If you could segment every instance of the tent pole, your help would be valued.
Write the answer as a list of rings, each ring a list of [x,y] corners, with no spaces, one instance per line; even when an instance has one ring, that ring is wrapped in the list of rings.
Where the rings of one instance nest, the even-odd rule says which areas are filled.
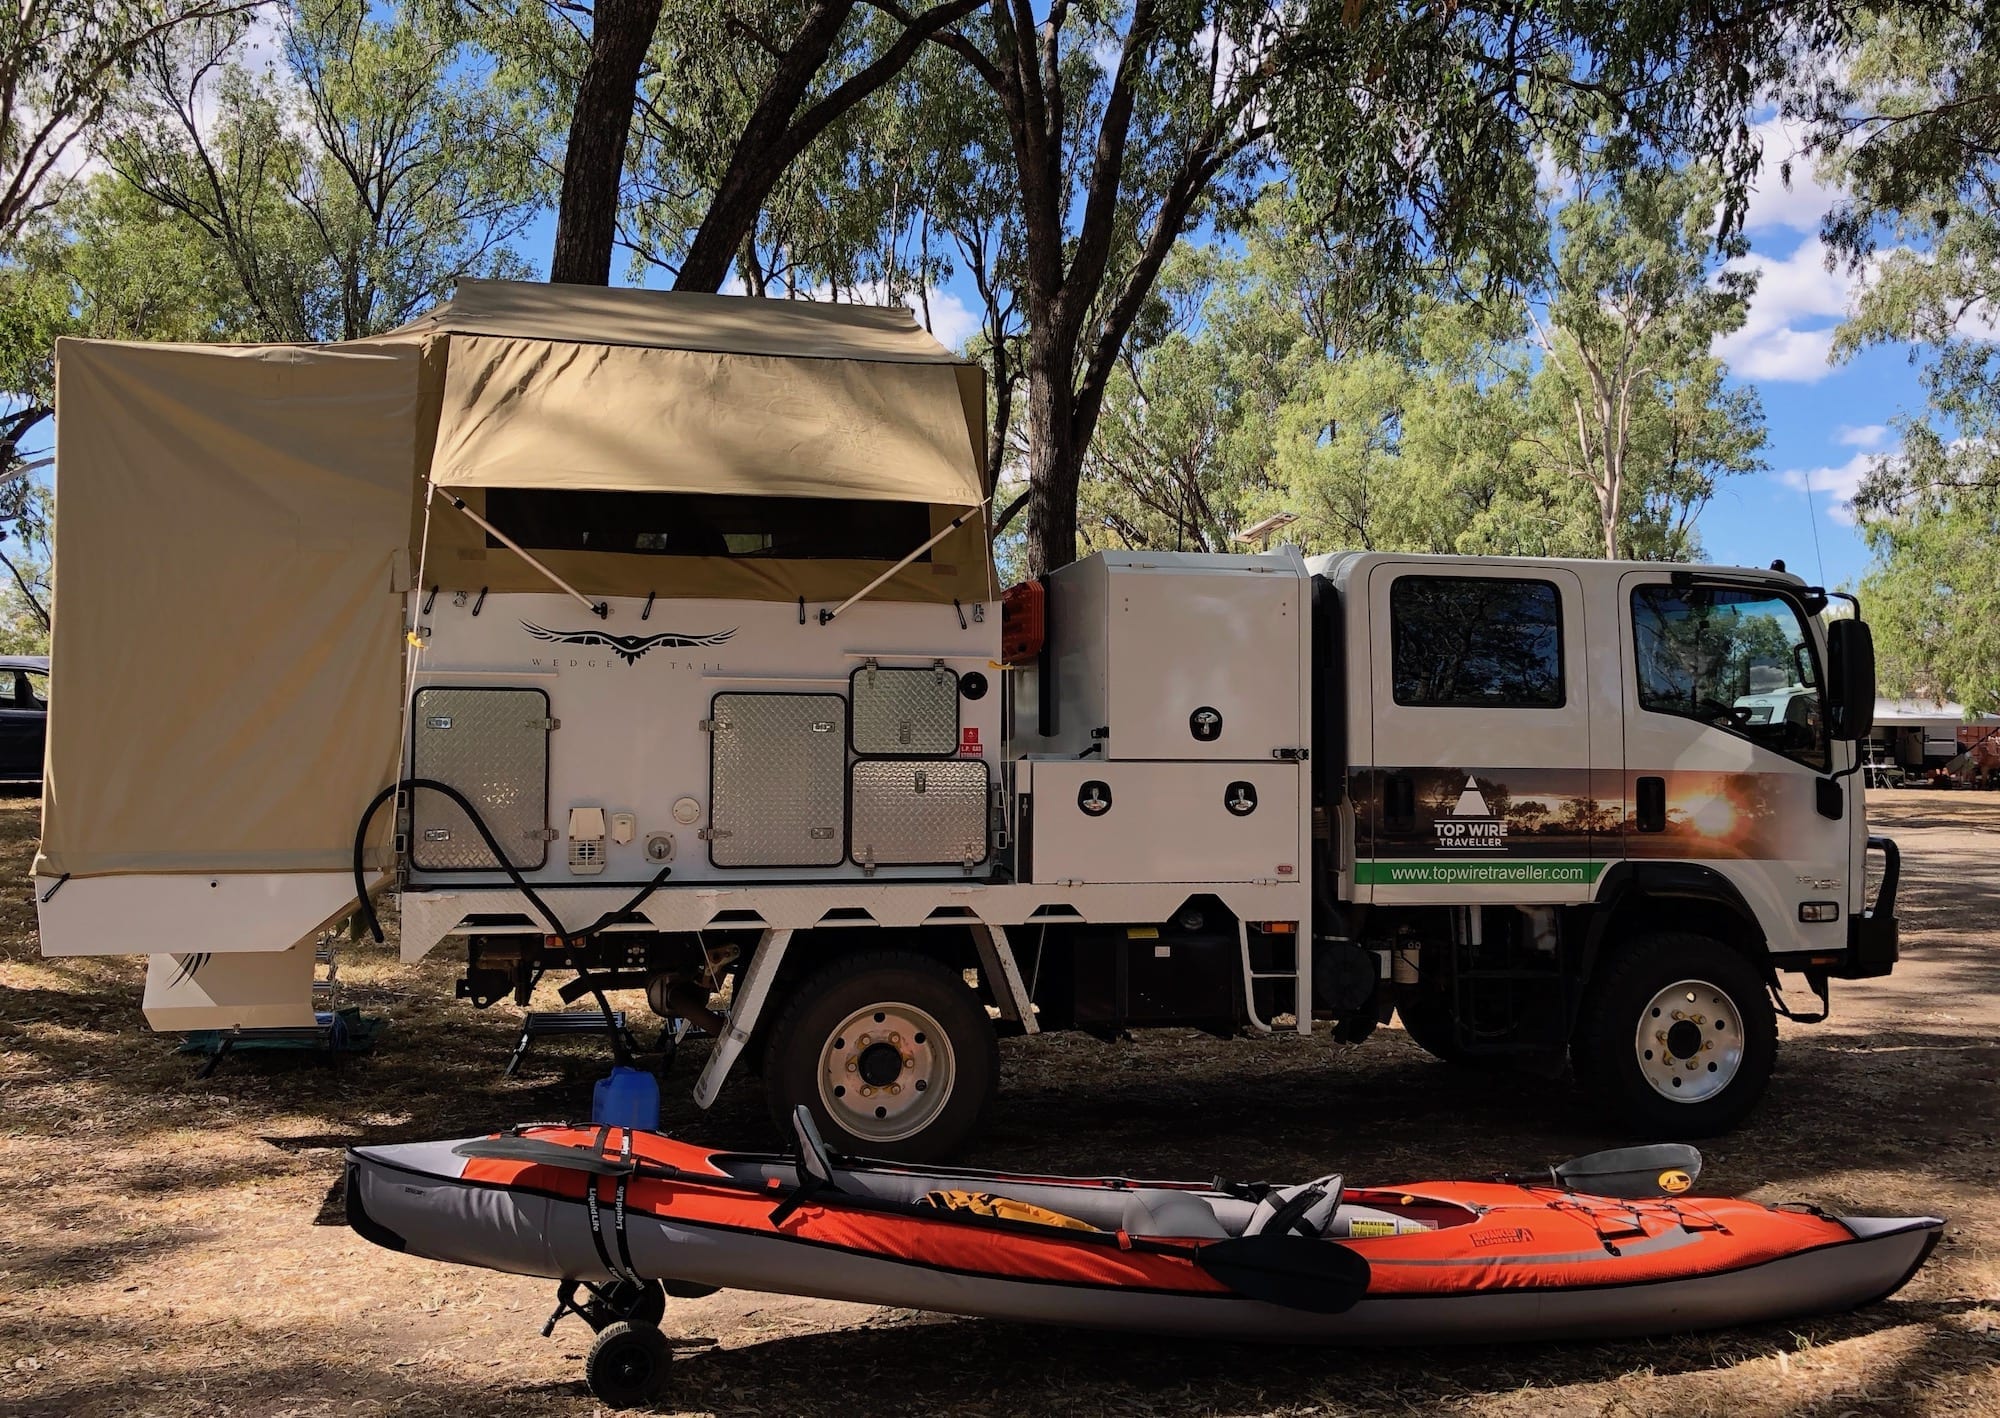
[[[830,610],[822,609],[817,617],[822,625],[830,622],[843,612],[869,595],[969,520],[985,506],[983,502],[962,513],[939,531],[838,606]]]
[[[515,553],[549,581],[576,600],[600,619],[608,619],[608,602],[590,600],[481,515],[471,510],[463,500],[455,495],[443,492],[433,483],[430,487],[431,494],[444,497],[451,506]]]

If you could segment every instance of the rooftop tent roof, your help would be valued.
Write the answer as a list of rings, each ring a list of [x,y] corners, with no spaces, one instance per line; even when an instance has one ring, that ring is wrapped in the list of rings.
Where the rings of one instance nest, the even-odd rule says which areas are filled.
[[[459,281],[452,299],[404,329],[408,331],[500,336],[741,355],[977,366],[949,350],[922,328],[907,308],[468,278]]]
[[[979,367],[940,346],[906,311],[859,306],[606,288],[465,280],[454,299],[406,331],[443,334],[450,340],[431,476],[439,485],[837,497],[971,507],[988,495],[983,444],[984,393]]]

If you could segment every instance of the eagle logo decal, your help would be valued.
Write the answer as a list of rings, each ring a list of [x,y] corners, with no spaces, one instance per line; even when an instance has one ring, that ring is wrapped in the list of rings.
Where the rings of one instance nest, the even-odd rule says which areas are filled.
[[[590,647],[598,646],[607,647],[628,664],[636,664],[643,655],[662,646],[677,648],[717,646],[727,642],[736,632],[735,628],[705,635],[692,635],[671,631],[649,636],[612,634],[601,630],[555,631],[523,621],[522,627],[538,639],[554,643]]]

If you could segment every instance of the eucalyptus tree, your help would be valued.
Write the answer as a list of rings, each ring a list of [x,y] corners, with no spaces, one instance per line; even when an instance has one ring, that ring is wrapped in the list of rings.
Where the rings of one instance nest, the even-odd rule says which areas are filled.
[[[1939,0],[1923,7],[1884,6],[1843,66],[1830,66],[1822,84],[1793,99],[1793,111],[1814,123],[1814,150],[1827,178],[1847,194],[1823,225],[1828,247],[1862,276],[1853,313],[1836,336],[1837,357],[1880,344],[1908,346],[1919,366],[1927,407],[1901,420],[1899,447],[1875,461],[1854,502],[1875,560],[1863,584],[1871,619],[1877,622],[1885,686],[1957,700],[1974,712],[2000,709],[2000,371],[2000,91],[2000,15],[1972,0]]]
[[[300,340],[357,338],[401,324],[444,296],[461,275],[527,274],[509,243],[528,225],[540,200],[546,116],[505,86],[490,84],[461,26],[441,11],[413,5],[379,16],[367,0],[294,0],[283,14],[279,55],[263,64],[243,52],[237,31],[193,26],[148,47],[142,55],[132,100],[104,142],[105,157],[120,179],[170,217],[172,231],[209,251],[229,275],[236,312],[229,333],[241,338]]]
[[[1545,459],[1588,486],[1596,507],[1596,553],[1612,559],[1626,554],[1685,557],[1692,518],[1708,500],[1717,478],[1757,470],[1765,436],[1755,392],[1727,383],[1725,367],[1710,352],[1715,340],[1742,327],[1756,283],[1754,274],[1726,264],[1748,252],[1745,238],[1718,229],[1721,182],[1706,164],[1671,167],[1649,163],[1614,170],[1590,163],[1554,215],[1554,245],[1546,277],[1527,312],[1542,361],[1534,386],[1540,417],[1532,439]]]

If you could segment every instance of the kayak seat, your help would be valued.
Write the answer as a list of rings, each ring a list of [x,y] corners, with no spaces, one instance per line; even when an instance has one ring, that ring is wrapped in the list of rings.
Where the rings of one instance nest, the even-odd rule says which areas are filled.
[[[1213,1209],[1201,1198],[1186,1191],[1163,1188],[1138,1188],[1125,1193],[1125,1202],[1119,1228],[1130,1234],[1147,1236],[1224,1238],[1231,1235]]]
[[[1270,1190],[1258,1204],[1242,1233],[1247,1236],[1270,1231],[1275,1234],[1294,1234],[1317,1238],[1322,1237],[1339,1209],[1343,1192],[1342,1174],[1330,1174],[1310,1182]]]

